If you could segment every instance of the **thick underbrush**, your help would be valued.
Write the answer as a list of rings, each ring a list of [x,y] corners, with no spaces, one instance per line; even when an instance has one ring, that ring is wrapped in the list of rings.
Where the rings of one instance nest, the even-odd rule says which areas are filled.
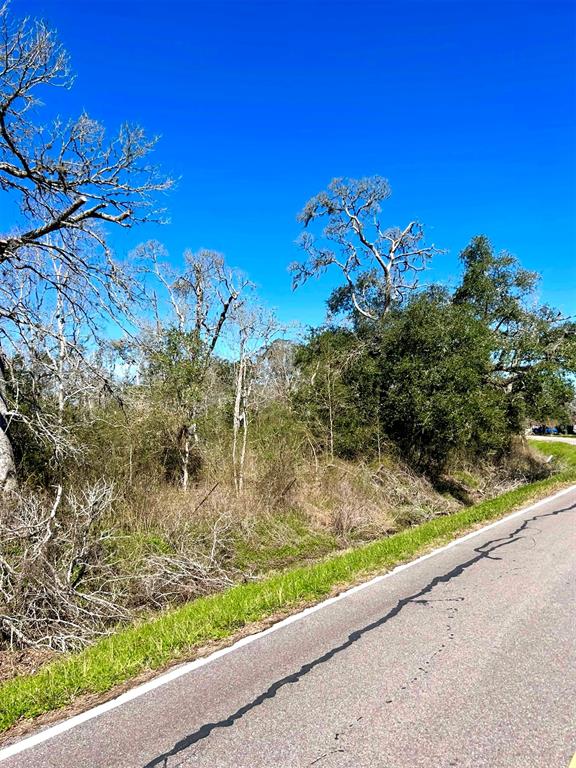
[[[546,478],[521,485],[498,496],[450,514],[438,515],[425,522],[369,543],[331,554],[316,562],[293,567],[236,585],[222,592],[193,600],[179,607],[147,616],[96,641],[78,653],[67,654],[36,671],[27,668],[26,673],[0,683],[0,732],[5,732],[20,721],[71,705],[78,711],[93,705],[94,701],[115,695],[122,685],[140,675],[145,677],[153,671],[192,657],[217,643],[227,642],[243,633],[319,600],[351,584],[418,556],[433,546],[439,546],[474,526],[499,517],[576,481],[576,452],[571,446],[554,444],[541,447],[555,472]],[[21,732],[32,724],[21,723]]]
[[[59,653],[79,649],[136,618],[244,583],[261,579],[263,575],[293,565],[313,562],[331,553],[386,537],[415,525],[443,516],[550,474],[553,466],[519,442],[499,465],[457,462],[434,483],[410,469],[391,453],[371,464],[333,459],[295,467],[288,473],[260,478],[253,466],[253,479],[239,495],[232,484],[208,478],[186,491],[164,484],[140,484],[121,492],[102,480],[94,481],[75,491],[49,493],[23,492],[4,504],[0,518],[0,680],[34,669]]]

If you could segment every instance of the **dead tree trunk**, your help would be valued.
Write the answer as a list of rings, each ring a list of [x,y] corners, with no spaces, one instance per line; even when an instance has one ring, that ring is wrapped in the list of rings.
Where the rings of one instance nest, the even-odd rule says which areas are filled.
[[[246,362],[243,348],[242,348],[237,370],[235,399],[234,403],[233,426],[232,455],[232,461],[235,487],[237,493],[241,493],[243,481],[241,467],[238,461],[238,444],[239,432],[245,418],[245,410],[243,406],[243,393],[245,381],[245,368]]]
[[[244,484],[244,471],[247,445],[248,431],[248,418],[247,409],[245,408],[243,413],[242,426],[243,430],[241,451],[238,469],[238,490],[241,494],[243,490]]]
[[[0,392],[0,494],[4,494],[13,491],[17,490],[17,479],[16,468],[13,449],[7,432],[8,424],[8,408]]]
[[[334,460],[334,419],[333,396],[333,385],[330,366],[328,367],[327,376],[328,400],[329,433],[329,448],[331,460]]]
[[[181,452],[181,464],[182,468],[181,481],[183,490],[187,490],[189,485],[189,476],[190,454],[190,431],[189,427],[185,427],[183,431],[183,448]]]

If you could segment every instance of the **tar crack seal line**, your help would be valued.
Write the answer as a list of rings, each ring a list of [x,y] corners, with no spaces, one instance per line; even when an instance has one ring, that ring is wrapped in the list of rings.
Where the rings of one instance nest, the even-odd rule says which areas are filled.
[[[206,724],[177,742],[170,750],[157,756],[143,766],[143,768],[168,768],[170,758],[175,756],[211,735],[214,731],[230,727],[247,714],[266,701],[274,698],[279,691],[286,686],[296,684],[307,674],[346,650],[368,633],[380,627],[395,617],[408,605],[428,594],[439,584],[445,584],[456,579],[472,567],[483,560],[501,560],[502,558],[492,554],[503,548],[523,540],[530,524],[534,521],[573,511],[576,509],[575,505],[528,518],[524,522],[508,535],[491,540],[473,549],[476,554],[471,558],[459,564],[443,575],[435,577],[418,592],[400,600],[392,609],[383,616],[362,628],[351,633],[344,642],[313,660],[301,666],[299,670],[276,681],[265,691],[224,719]]]

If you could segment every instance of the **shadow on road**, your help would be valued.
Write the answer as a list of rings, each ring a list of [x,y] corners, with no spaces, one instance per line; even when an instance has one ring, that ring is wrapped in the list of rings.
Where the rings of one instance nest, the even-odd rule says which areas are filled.
[[[416,593],[400,600],[392,609],[379,619],[351,633],[346,641],[313,660],[301,666],[299,670],[276,681],[265,691],[224,719],[216,722],[207,723],[179,741],[168,751],[152,759],[142,768],[167,768],[169,759],[211,735],[213,731],[231,726],[252,710],[267,700],[274,698],[277,692],[284,686],[297,683],[307,674],[317,667],[327,662],[347,649],[369,632],[380,627],[398,615],[409,604],[422,601],[423,596],[430,593],[436,586],[453,581],[474,565],[483,560],[502,560],[493,554],[501,549],[525,538],[524,534],[532,522],[576,510],[576,503],[572,506],[528,518],[516,529],[506,536],[494,539],[474,549],[475,556],[458,565],[445,574],[436,577]]]

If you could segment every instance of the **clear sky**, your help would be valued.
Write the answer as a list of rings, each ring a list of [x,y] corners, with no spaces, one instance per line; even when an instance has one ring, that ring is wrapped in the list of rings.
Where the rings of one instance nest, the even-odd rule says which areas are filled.
[[[283,320],[321,323],[332,280],[328,277],[292,294],[287,265],[299,255],[293,242],[300,231],[294,217],[306,201],[336,176],[384,175],[394,190],[383,216],[385,223],[401,225],[416,217],[424,223],[429,240],[449,252],[437,258],[426,280],[454,281],[458,274],[458,253],[474,234],[486,233],[498,249],[508,249],[543,276],[541,299],[576,314],[576,256],[575,1],[397,0],[393,1],[222,0],[12,0],[12,14],[43,17],[58,30],[78,77],[71,93],[55,95],[60,113],[74,116],[82,107],[112,130],[127,119],[163,136],[155,160],[181,180],[166,201],[172,222],[161,228],[142,228],[117,244],[120,249],[152,236],[164,241],[175,262],[185,248],[207,247],[224,252],[229,263],[246,271]]]

